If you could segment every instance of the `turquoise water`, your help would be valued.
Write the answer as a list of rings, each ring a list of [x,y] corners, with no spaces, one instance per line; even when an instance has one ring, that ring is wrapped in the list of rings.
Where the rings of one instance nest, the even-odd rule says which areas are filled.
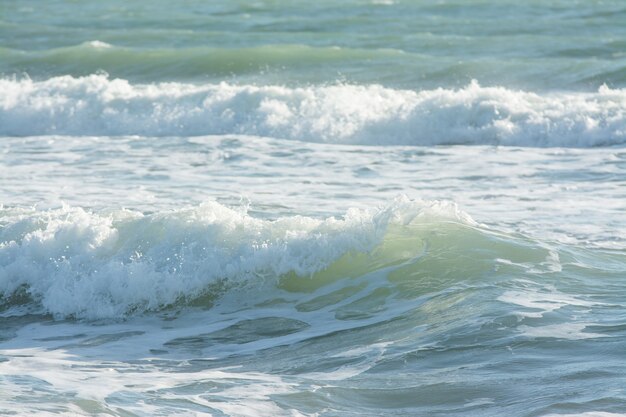
[[[266,1],[98,2],[6,0],[0,4],[0,415],[156,416],[557,416],[614,417],[626,415],[626,27],[624,2],[402,1],[398,0],[291,2]]]
[[[85,76],[100,71],[135,82],[172,81],[259,83],[274,83],[292,85],[333,83],[340,81],[363,84],[374,83],[396,88],[420,89],[442,87],[463,87],[473,79],[485,84],[532,90],[595,90],[603,84],[613,87],[623,87],[626,80],[626,30],[623,25],[626,9],[622,1],[499,1],[359,1],[354,1],[230,2],[183,1],[174,6],[168,1],[139,2],[111,1],[79,5],[68,1],[5,1],[1,7],[2,21],[0,28],[2,39],[0,73],[7,75],[26,73],[33,78],[47,78],[57,75]]]

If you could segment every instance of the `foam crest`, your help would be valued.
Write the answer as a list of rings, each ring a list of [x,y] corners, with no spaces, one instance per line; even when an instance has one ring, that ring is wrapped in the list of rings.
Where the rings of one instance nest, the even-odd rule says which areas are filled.
[[[376,85],[339,85],[292,88],[276,86],[235,85],[226,83],[201,85],[177,83],[133,84],[121,79],[109,79],[105,74],[78,78],[63,76],[41,81],[10,79],[0,79],[0,136],[25,136],[55,134],[72,135],[140,135],[151,136],[233,134],[253,135],[316,142],[380,145],[490,144],[499,145],[584,147],[626,144],[626,90],[603,87],[594,93],[571,92],[538,94],[497,87],[482,87],[475,82],[460,90],[440,89],[423,91],[395,90]]]
[[[44,211],[29,209],[0,209],[0,306],[34,302],[48,312],[61,317],[72,316],[91,319],[123,316],[129,313],[156,310],[183,300],[190,300],[208,294],[218,286],[243,285],[256,285],[259,281],[274,280],[289,273],[307,280],[346,253],[368,252],[382,240],[392,225],[401,225],[433,219],[471,222],[470,218],[451,203],[420,202],[399,198],[385,208],[378,210],[350,210],[341,218],[317,219],[299,216],[282,218],[272,221],[254,218],[242,211],[234,210],[213,202],[175,211],[146,215],[136,212],[91,213],[79,208],[66,207]]]

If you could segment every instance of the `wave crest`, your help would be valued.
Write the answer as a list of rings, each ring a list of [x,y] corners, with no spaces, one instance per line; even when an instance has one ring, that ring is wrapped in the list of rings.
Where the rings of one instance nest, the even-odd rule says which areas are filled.
[[[71,135],[101,135],[192,136],[220,134],[240,134],[329,143],[385,145],[491,144],[495,145],[584,147],[626,144],[626,90],[601,87],[596,93],[557,93],[539,94],[496,87],[482,87],[475,82],[460,90],[442,89],[419,91],[389,89],[378,85],[341,85],[292,88],[273,86],[234,85],[225,83],[200,85],[177,83],[137,84],[100,74],[77,78],[66,76],[40,81],[9,79],[0,79],[0,136],[26,136],[56,134]]]

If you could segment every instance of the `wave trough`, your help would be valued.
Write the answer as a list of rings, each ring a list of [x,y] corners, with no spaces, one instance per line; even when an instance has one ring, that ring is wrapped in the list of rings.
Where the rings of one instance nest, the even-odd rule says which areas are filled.
[[[68,135],[83,136],[131,135],[154,136],[195,136],[221,134],[242,134],[313,142],[376,145],[414,145],[421,146],[451,144],[499,145],[541,147],[584,147],[622,145],[626,143],[626,90],[602,87],[595,93],[536,93],[512,90],[501,87],[483,87],[474,81],[463,89],[440,89],[420,91],[390,89],[377,85],[336,85],[293,88],[274,86],[235,85],[226,83],[197,85],[180,83],[132,84],[122,79],[110,79],[104,74],[79,77],[63,76],[41,81],[13,78],[0,80],[0,136]]]

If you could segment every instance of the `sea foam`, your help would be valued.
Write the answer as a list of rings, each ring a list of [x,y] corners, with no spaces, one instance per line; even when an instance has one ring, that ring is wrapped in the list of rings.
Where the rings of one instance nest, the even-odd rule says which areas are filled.
[[[495,145],[584,147],[626,144],[626,90],[602,87],[596,92],[533,93],[498,87],[482,87],[476,81],[459,90],[441,89],[419,91],[390,89],[379,85],[335,85],[292,88],[276,86],[235,85],[226,83],[201,85],[179,83],[133,84],[121,79],[109,79],[107,75],[99,74],[79,78],[64,76],[41,81],[26,79],[0,79],[0,136],[27,136],[56,134],[81,136],[90,135],[194,136],[220,134],[240,134],[315,142],[351,144],[386,145],[490,144]]]

